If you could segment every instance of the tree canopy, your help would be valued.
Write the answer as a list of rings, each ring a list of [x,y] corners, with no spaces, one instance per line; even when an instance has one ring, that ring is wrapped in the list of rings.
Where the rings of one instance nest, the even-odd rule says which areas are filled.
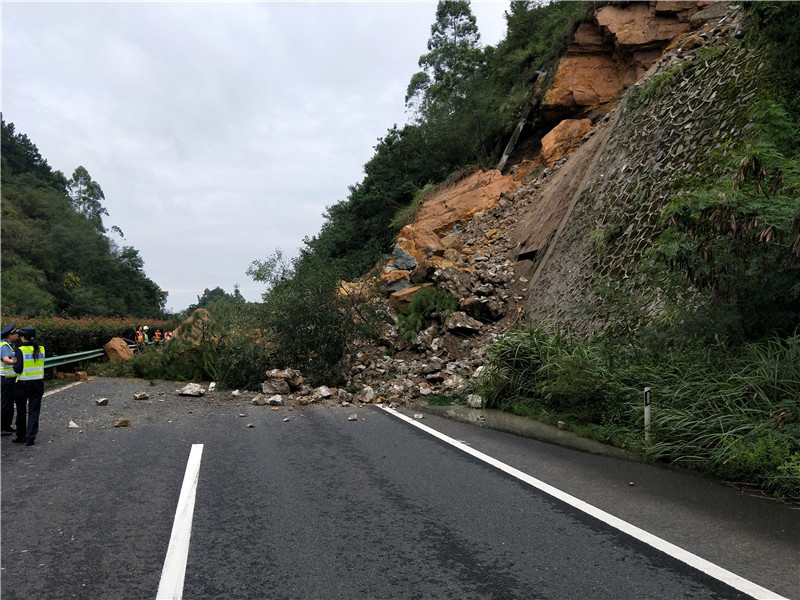
[[[16,132],[13,124],[2,121],[2,302],[4,311],[21,316],[60,314],[71,316],[130,316],[156,318],[162,316],[167,294],[144,274],[144,263],[136,249],[130,246],[120,246],[106,235],[103,216],[109,214],[102,204],[105,199],[101,188],[84,167],[78,167],[68,181],[60,171],[53,171],[27,136]],[[112,232],[121,233],[118,227],[112,227]]]
[[[75,211],[85,217],[98,232],[102,233],[106,232],[102,219],[103,215],[108,215],[107,210],[102,206],[102,202],[105,198],[100,185],[92,179],[88,172],[82,165],[75,169],[72,177],[67,183],[67,191]]]
[[[237,305],[246,303],[245,299],[236,285],[232,294],[226,292],[219,286],[211,290],[206,288],[201,296],[198,296],[197,302],[192,304],[184,310],[184,316],[188,317],[191,313],[200,308],[211,309],[218,308],[218,305]],[[215,311],[211,310],[212,314]]]
[[[482,57],[478,27],[468,1],[462,0],[439,1],[437,6],[436,19],[431,28],[431,36],[427,45],[429,52],[421,56],[418,65],[424,69],[411,77],[406,96],[406,104],[410,106],[416,101],[423,116],[429,107],[439,99],[446,102],[452,97],[463,95],[465,91],[462,86],[475,72],[479,66]]]

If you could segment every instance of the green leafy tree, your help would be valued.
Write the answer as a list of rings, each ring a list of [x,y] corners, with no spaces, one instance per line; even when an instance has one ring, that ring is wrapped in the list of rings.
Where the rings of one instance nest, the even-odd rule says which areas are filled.
[[[2,258],[2,300],[4,308],[14,307],[18,316],[34,316],[42,313],[55,312],[71,316],[106,316],[133,315],[138,317],[159,318],[163,312],[167,294],[144,275],[142,258],[136,250],[127,246],[121,247],[105,235],[102,217],[108,213],[102,205],[103,191],[83,167],[79,167],[69,181],[59,172],[53,172],[26,135],[16,133],[13,124],[3,121],[2,126]],[[112,233],[122,236],[120,228],[112,228]]]
[[[66,186],[66,179],[60,171],[53,171],[47,162],[40,154],[37,148],[25,134],[15,132],[14,124],[5,122],[0,112],[0,122],[2,122],[2,172],[4,180],[17,176],[25,176],[29,180],[39,180],[42,184],[50,186],[63,191]]]
[[[255,260],[246,273],[256,280],[267,284],[269,288],[263,297],[264,303],[259,315],[259,329],[269,341],[269,361],[273,368],[291,367],[301,370],[312,382],[337,382],[344,371],[342,367],[359,339],[373,335],[376,321],[368,312],[368,308],[358,310],[340,290],[341,275],[333,264],[310,257],[289,261],[278,251],[266,260]]]
[[[412,76],[406,95],[406,104],[410,106],[416,104],[423,115],[427,112],[431,104],[438,101],[448,103],[452,98],[465,96],[464,84],[478,69],[482,60],[479,31],[468,0],[440,0],[437,5],[436,20],[431,28],[431,36],[427,44],[428,52],[420,57],[418,65],[424,70]]]
[[[197,309],[202,308],[209,310],[215,318],[218,317],[218,313],[226,312],[229,307],[236,306],[240,307],[247,303],[239,290],[238,286],[234,286],[234,292],[230,294],[224,291],[221,287],[217,287],[212,290],[206,288],[201,296],[198,296],[197,302],[189,306],[184,312],[184,316],[187,317]]]
[[[103,215],[109,216],[107,211],[102,204],[105,199],[103,192],[99,184],[92,179],[88,172],[82,165],[75,169],[72,177],[67,183],[67,190],[74,209],[90,221],[99,232],[105,233],[106,229],[103,224]]]

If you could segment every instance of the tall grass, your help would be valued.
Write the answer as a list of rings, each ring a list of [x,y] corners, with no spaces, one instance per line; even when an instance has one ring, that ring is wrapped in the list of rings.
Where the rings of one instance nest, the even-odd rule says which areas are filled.
[[[787,500],[800,502],[800,334],[785,339],[771,338],[734,348],[711,346],[655,353],[598,339],[590,340],[571,338],[561,330],[540,326],[531,326],[510,332],[490,350],[488,368],[477,385],[488,407],[553,421],[561,418],[605,441],[611,441],[637,451],[647,458],[694,468],[725,479],[759,487]],[[652,388],[652,444],[644,445],[642,391],[646,387]]]
[[[773,338],[747,344],[734,350],[710,350],[701,355],[694,354],[695,361],[659,369],[653,415],[653,444],[644,452],[648,457],[694,467],[715,475],[746,484],[754,484],[796,501],[800,499],[800,335],[784,339]]]

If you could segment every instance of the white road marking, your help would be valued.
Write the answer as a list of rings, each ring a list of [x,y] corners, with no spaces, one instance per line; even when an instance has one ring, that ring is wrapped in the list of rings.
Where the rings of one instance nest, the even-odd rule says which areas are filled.
[[[666,554],[758,600],[789,600],[784,597],[702,558],[579,499],[471,447],[431,428],[387,406],[377,405],[378,407],[435,437],[488,464],[544,492]]]
[[[44,393],[43,396],[44,397],[60,392],[83,383],[82,381],[78,381],[62,386],[52,389]]]
[[[199,479],[199,469],[203,448],[203,444],[193,444],[190,453],[176,512],[169,544],[157,595],[157,600],[181,600],[183,593],[183,588],[189,548],[197,484]]]

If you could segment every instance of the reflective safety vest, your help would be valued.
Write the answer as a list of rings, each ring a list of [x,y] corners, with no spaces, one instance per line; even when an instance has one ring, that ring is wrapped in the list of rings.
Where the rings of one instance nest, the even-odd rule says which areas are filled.
[[[40,344],[38,357],[34,358],[33,354],[34,350],[34,346],[20,346],[19,350],[22,352],[24,358],[22,371],[18,377],[18,381],[23,381],[42,380],[44,376],[45,350]]]
[[[16,378],[17,374],[13,368],[14,365],[10,364],[2,363],[2,373],[4,377],[12,378]],[[7,346],[11,349],[12,355],[14,355],[14,351],[12,346],[7,341],[3,340],[0,344],[0,347]]]

